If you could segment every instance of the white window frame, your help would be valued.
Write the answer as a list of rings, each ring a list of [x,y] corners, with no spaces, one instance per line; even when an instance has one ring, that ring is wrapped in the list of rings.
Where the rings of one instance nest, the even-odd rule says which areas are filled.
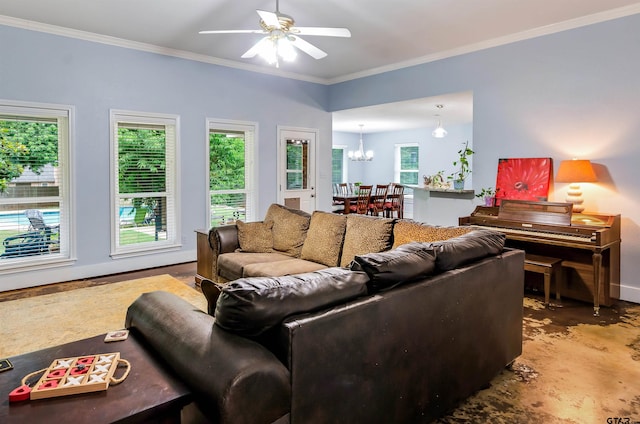
[[[50,254],[12,258],[4,258],[0,263],[0,275],[29,270],[45,269],[67,265],[76,260],[75,239],[75,231],[72,225],[74,213],[74,184],[71,178],[73,174],[73,157],[75,137],[75,108],[69,105],[49,104],[43,103],[14,101],[0,99],[0,115],[29,118],[31,117],[56,119],[58,124],[58,158],[60,174],[59,195],[55,197],[49,197],[45,199],[57,201],[60,206],[59,238],[60,246],[59,252]],[[40,198],[14,198],[6,200],[0,199],[0,203],[10,204],[31,203]]]
[[[180,116],[177,115],[112,109],[110,113],[110,143],[111,177],[110,181],[111,201],[111,257],[115,259],[160,253],[176,250],[181,247],[181,234],[179,210],[180,200],[180,195],[177,189],[180,185],[180,156]],[[121,197],[131,197],[131,193],[122,196],[118,191],[118,154],[117,133],[119,123],[126,123],[146,125],[162,125],[168,127],[173,127],[174,141],[167,137],[166,144],[167,153],[166,162],[166,191],[162,193],[166,200],[166,240],[120,246],[119,241],[120,228],[119,215],[120,201]]]
[[[401,158],[400,151],[401,153],[401,148],[406,147],[418,147],[418,158],[419,156],[419,150],[420,148],[419,143],[401,143],[395,144],[394,153],[394,182],[400,182],[400,175],[403,171],[404,173],[415,172],[418,176],[418,182],[419,180],[419,170],[405,170],[401,169]]]
[[[245,215],[247,221],[257,221],[258,194],[256,189],[258,170],[256,158],[256,147],[258,144],[258,122],[207,118],[206,123],[206,140],[205,144],[206,174],[206,184],[207,198],[206,217],[207,229],[211,221],[211,196],[215,194],[245,194],[246,198]],[[210,143],[209,139],[211,131],[220,132],[244,132],[245,136],[245,188],[236,190],[209,190],[210,184],[209,178],[210,176]]]

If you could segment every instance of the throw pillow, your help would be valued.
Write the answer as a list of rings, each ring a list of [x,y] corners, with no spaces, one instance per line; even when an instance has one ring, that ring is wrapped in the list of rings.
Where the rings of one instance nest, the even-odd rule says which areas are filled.
[[[273,221],[273,248],[278,251],[293,257],[299,257],[306,237],[310,222],[311,215],[303,211],[292,209],[282,205],[276,204],[272,204],[269,208],[265,216],[265,221],[269,220]]]
[[[390,288],[402,283],[432,274],[435,268],[436,256],[434,249],[431,245],[424,243],[409,243],[389,251],[367,254],[362,256],[356,255],[350,267],[353,271],[365,271],[370,279],[368,286],[370,293]]]
[[[315,211],[311,217],[309,229],[301,253],[301,259],[312,261],[331,267],[335,267],[339,265],[340,255],[344,236],[346,228],[347,217],[343,215],[319,211]]]
[[[500,254],[504,250],[506,235],[500,232],[491,230],[478,229],[458,237],[432,244],[436,252],[436,268],[441,271],[445,271],[453,269],[465,264],[488,256]]]
[[[257,336],[282,322],[286,317],[298,313],[309,312],[342,303],[360,296],[366,295],[368,276],[364,273],[338,268],[329,268],[309,273],[278,277],[258,277],[238,279],[225,285],[218,299],[215,311],[215,324],[224,329],[243,336]]]
[[[395,223],[393,231],[393,249],[401,245],[412,242],[434,242],[448,239],[462,235],[473,230],[469,227],[442,227],[434,226],[410,220],[401,220]]]
[[[236,224],[238,231],[238,239],[240,247],[240,251],[244,252],[259,253],[266,253],[273,252],[273,240],[272,233],[273,221],[255,222],[246,223],[237,219]]]
[[[387,250],[391,247],[391,241],[394,219],[379,218],[353,214],[347,215],[347,223],[340,265],[346,268],[356,255],[360,255],[379,252]]]

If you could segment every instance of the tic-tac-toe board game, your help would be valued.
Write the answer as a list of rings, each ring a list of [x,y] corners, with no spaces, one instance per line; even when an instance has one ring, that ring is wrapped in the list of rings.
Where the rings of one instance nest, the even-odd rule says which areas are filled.
[[[120,357],[119,352],[91,355],[58,359],[54,360],[31,390],[30,399],[39,399],[106,390],[117,367]]]

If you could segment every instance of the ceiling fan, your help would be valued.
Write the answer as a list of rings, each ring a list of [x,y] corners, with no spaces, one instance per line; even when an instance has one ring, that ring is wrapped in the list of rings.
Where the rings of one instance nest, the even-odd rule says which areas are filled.
[[[279,67],[279,58],[289,61],[293,60],[296,55],[294,47],[306,53],[317,60],[326,57],[327,53],[298,36],[300,35],[342,37],[350,37],[352,33],[346,28],[304,27],[296,27],[293,17],[279,12],[279,0],[276,0],[276,11],[272,12],[257,10],[259,16],[261,29],[251,30],[210,30],[200,31],[199,34],[251,33],[266,35],[240,57],[245,58],[252,58],[259,54],[270,63],[274,63]]]

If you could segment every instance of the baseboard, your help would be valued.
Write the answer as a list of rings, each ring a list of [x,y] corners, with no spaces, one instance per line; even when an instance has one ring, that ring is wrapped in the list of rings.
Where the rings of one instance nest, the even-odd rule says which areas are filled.
[[[627,285],[621,284],[619,287],[619,291],[620,295],[619,299],[626,301],[640,304],[640,287],[634,287]]]
[[[31,270],[27,269],[7,275],[0,276],[0,291],[7,291],[56,283],[78,280],[100,276],[114,274],[195,261],[196,257],[196,249],[192,250],[158,254],[119,259],[111,262],[80,266],[76,265]]]

